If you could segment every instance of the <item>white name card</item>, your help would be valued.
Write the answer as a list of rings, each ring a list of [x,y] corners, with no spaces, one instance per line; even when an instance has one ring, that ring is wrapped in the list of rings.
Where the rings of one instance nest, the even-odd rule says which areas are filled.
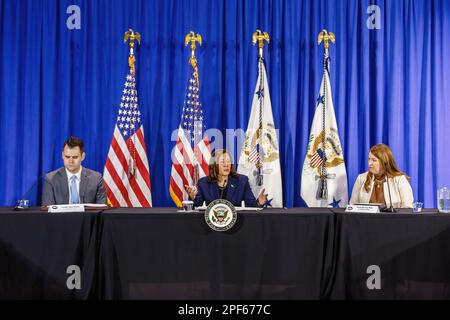
[[[380,210],[378,205],[367,205],[355,204],[353,205],[347,205],[345,212],[349,212],[366,213],[380,213]]]
[[[85,210],[84,204],[66,204],[64,205],[49,205],[48,208],[48,212],[56,213],[69,212],[84,212]]]

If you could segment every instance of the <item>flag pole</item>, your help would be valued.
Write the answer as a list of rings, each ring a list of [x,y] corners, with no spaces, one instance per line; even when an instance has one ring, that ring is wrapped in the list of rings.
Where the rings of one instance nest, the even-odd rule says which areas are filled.
[[[258,73],[260,81],[258,93],[259,97],[259,124],[257,136],[258,144],[257,142],[258,150],[258,160],[256,166],[258,169],[258,175],[256,184],[259,186],[263,186],[263,179],[262,166],[261,162],[264,155],[261,155],[262,135],[263,131],[262,118],[263,120],[264,98],[264,84],[262,70],[264,66],[264,57],[263,53],[264,41],[267,41],[267,43],[270,43],[270,39],[268,33],[257,29],[252,36],[252,41],[254,46],[258,41]]]
[[[133,150],[131,157],[128,162],[128,178],[135,178],[136,170],[136,135],[135,136],[136,128],[135,117],[131,117],[131,124],[129,130],[129,135],[131,139],[128,139],[128,144],[129,150]],[[136,59],[134,53],[135,41],[136,39],[139,45],[140,45],[141,36],[140,36],[139,32],[135,32],[131,28],[124,33],[124,43],[129,42],[129,53],[128,62],[131,76],[135,78],[135,63]],[[135,105],[132,100],[129,108],[136,112],[137,106],[137,102]],[[135,88],[130,89],[135,91]],[[130,108],[132,104],[134,107]]]
[[[323,68],[324,89],[322,106],[323,110],[322,127],[322,141],[323,157],[321,165],[321,171],[319,184],[318,189],[316,195],[316,199],[328,199],[327,181],[326,160],[326,154],[325,150],[326,136],[325,122],[327,103],[327,89],[326,73],[328,72],[329,52],[329,41],[335,42],[335,35],[331,32],[328,33],[326,29],[323,29],[318,36],[318,44],[319,46],[323,40],[324,49]]]
[[[194,78],[196,83],[196,87],[199,88],[199,78],[197,62],[196,55],[195,57],[196,43],[198,43],[201,47],[202,43],[202,38],[200,34],[196,34],[192,31],[185,36],[185,46],[190,44],[191,54],[189,62],[192,67],[194,71]],[[198,116],[198,106],[199,102],[197,96],[198,98],[198,93],[193,97],[194,129],[193,135],[194,141],[190,141],[191,145],[194,146],[197,144],[201,138],[202,127],[198,128],[198,122],[197,124]],[[199,177],[198,159],[201,155],[201,151],[194,147],[194,154],[195,154],[193,167],[194,167],[193,185],[196,187],[198,183]]]

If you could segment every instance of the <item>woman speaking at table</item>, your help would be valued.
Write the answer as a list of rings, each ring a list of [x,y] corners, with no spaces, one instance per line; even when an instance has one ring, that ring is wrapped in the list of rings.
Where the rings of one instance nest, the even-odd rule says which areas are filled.
[[[249,181],[247,176],[238,174],[235,170],[231,155],[227,150],[221,149],[217,149],[212,153],[209,165],[209,176],[199,179],[197,188],[185,185],[186,190],[193,201],[194,199],[194,206],[201,206],[205,201],[207,205],[214,200],[219,199],[226,199],[236,206],[240,206],[243,200],[246,207],[262,207],[268,198],[263,189],[257,199],[255,197],[250,187]]]
[[[399,170],[395,162],[391,149],[386,144],[378,144],[371,147],[368,157],[368,171],[358,176],[354,185],[350,202],[351,204],[360,203],[380,203],[388,207],[391,207],[391,201],[394,208],[411,208],[414,200],[411,186],[409,182],[409,177]],[[389,189],[391,194],[391,200],[389,195]]]

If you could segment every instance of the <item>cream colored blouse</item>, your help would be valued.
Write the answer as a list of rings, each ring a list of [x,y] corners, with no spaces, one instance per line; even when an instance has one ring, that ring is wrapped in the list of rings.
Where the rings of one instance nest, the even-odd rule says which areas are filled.
[[[412,204],[414,201],[413,194],[411,186],[409,182],[404,175],[389,178],[389,184],[392,200],[392,204],[394,208],[412,208]],[[358,176],[353,187],[352,194],[350,201],[350,204],[361,203],[369,203],[374,186],[374,180],[373,178],[370,184],[368,193],[365,189],[364,185],[368,172],[364,172]],[[388,207],[390,206],[388,187],[386,182],[384,182],[383,187],[385,202]]]

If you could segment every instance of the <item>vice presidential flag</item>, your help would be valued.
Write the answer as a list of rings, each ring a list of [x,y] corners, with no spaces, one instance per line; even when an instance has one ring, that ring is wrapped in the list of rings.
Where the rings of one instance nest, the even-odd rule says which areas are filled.
[[[268,200],[265,206],[279,207],[283,207],[282,186],[280,163],[279,158],[279,149],[277,133],[274,123],[271,104],[268,82],[263,57],[260,55],[258,65],[259,69],[259,73],[253,97],[250,117],[243,147],[241,151],[238,166],[238,173],[248,176],[251,187],[256,199],[259,195],[263,188],[268,195]]]
[[[348,201],[347,178],[345,164],[337,127],[332,98],[332,94],[329,75],[330,60],[327,49],[324,58],[324,73],[318,98],[316,102],[316,109],[310,133],[307,153],[303,165],[301,187],[301,196],[309,207],[345,207]]]

